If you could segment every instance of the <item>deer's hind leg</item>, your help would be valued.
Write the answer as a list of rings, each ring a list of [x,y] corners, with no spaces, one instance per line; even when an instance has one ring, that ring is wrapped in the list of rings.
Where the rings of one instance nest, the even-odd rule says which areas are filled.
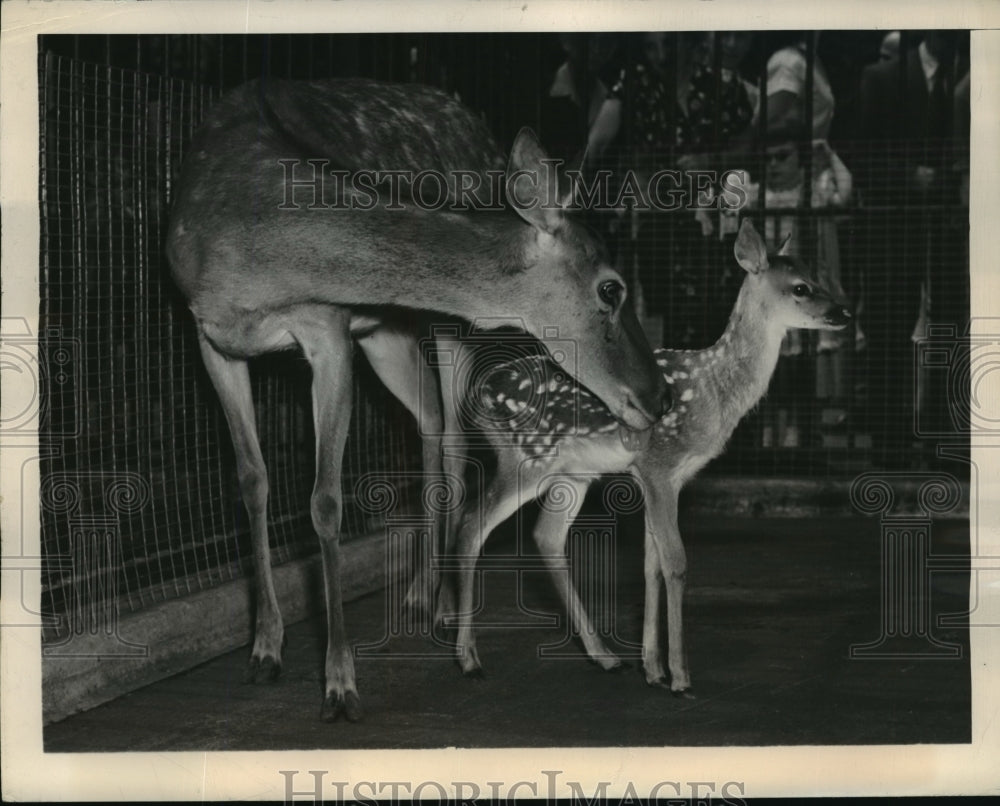
[[[438,379],[422,355],[416,329],[386,321],[382,326],[358,338],[358,343],[375,372],[388,389],[415,417],[422,443],[424,501],[435,509],[432,525],[430,545],[417,547],[414,576],[404,601],[405,606],[419,612],[431,614],[437,581],[431,569],[434,554],[441,551],[449,503],[456,501],[459,494],[452,481],[442,477],[442,444],[443,420]],[[440,508],[433,506],[439,502],[445,503]]]
[[[464,507],[456,537],[455,573],[443,576],[439,600],[438,619],[447,628],[456,627],[455,643],[456,657],[463,674],[469,677],[479,677],[483,673],[477,650],[474,629],[476,569],[481,551],[487,539],[494,529],[513,514],[527,501],[534,498],[536,487],[519,484],[517,465],[507,462],[500,456],[498,471],[482,498],[473,497]]]
[[[314,318],[298,322],[290,328],[312,368],[312,398],[316,438],[316,479],[311,501],[311,513],[313,524],[319,538],[323,565],[327,611],[328,641],[325,664],[325,691],[320,718],[331,723],[343,713],[350,722],[359,720],[363,713],[356,687],[352,650],[347,640],[342,603],[342,558],[339,533],[342,515],[342,460],[349,427],[352,401],[352,342],[349,330],[349,314],[342,309],[328,308]]]
[[[284,637],[283,626],[274,588],[270,557],[266,515],[269,486],[267,473],[260,448],[254,418],[254,410],[247,361],[231,358],[220,352],[209,342],[199,326],[199,344],[206,369],[220,399],[229,427],[234,447],[239,486],[249,518],[256,586],[256,613],[255,636],[251,658],[243,682],[272,681],[279,675]]]
[[[591,480],[566,477],[555,483],[561,488],[559,498],[567,503],[558,507],[547,495],[537,519],[533,535],[536,544],[565,607],[572,628],[579,636],[589,657],[604,670],[613,671],[622,668],[623,663],[603,642],[580,597],[567,567],[567,540],[569,531],[584,502]]]

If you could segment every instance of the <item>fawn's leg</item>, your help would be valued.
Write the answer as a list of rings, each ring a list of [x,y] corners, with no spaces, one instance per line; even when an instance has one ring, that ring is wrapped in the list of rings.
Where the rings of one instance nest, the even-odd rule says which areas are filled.
[[[656,485],[645,482],[647,541],[651,542],[659,562],[665,585],[667,601],[668,641],[668,666],[671,676],[671,691],[678,694],[686,692],[690,686],[683,645],[682,608],[686,574],[686,555],[677,523],[677,495],[670,485]],[[656,639],[656,627],[652,626],[652,635],[647,636],[644,626],[644,657],[648,654],[657,659],[659,649],[657,644],[646,647],[646,638]],[[647,669],[647,680],[658,671]],[[647,608],[652,601],[647,591]],[[646,613],[646,618],[656,618],[655,614]],[[647,570],[647,585],[650,576]],[[658,670],[662,676],[662,667]]]
[[[607,671],[621,668],[623,662],[609,650],[600,638],[578,593],[566,566],[566,548],[568,531],[583,504],[590,481],[565,478],[557,482],[572,489],[567,491],[570,503],[564,510],[549,509],[543,504],[535,526],[534,539],[566,608],[572,628],[579,636],[590,658]]]
[[[470,501],[464,511],[457,535],[457,613],[452,614],[448,609],[449,599],[443,583],[440,615],[442,620],[451,615],[457,620],[456,655],[459,664],[465,676],[480,676],[482,671],[475,644],[475,638],[472,622],[474,606],[475,569],[482,548],[489,534],[516,511],[522,502],[516,483],[500,474],[492,483],[481,501]]]
[[[433,489],[442,482],[442,461],[441,436],[443,428],[442,411],[438,381],[422,355],[416,333],[412,330],[388,324],[357,340],[376,373],[388,389],[415,417],[422,443],[425,502],[428,493],[437,500],[448,493]],[[431,546],[419,546],[413,578],[404,600],[404,606],[431,614],[436,581],[429,565],[442,542],[446,513],[436,512],[432,525]]]
[[[251,658],[244,677],[244,682],[273,681],[280,673],[282,648],[284,639],[283,626],[274,588],[269,549],[266,514],[269,488],[267,474],[257,436],[247,361],[229,358],[215,349],[199,329],[199,344],[206,369],[219,396],[230,430],[234,447],[239,486],[249,516],[256,587],[256,614],[255,637]]]
[[[465,488],[465,473],[468,450],[459,412],[459,406],[466,390],[459,387],[460,377],[455,370],[465,362],[472,360],[468,349],[457,339],[439,336],[437,340],[437,348],[442,355],[450,355],[451,361],[441,361],[438,370],[440,384],[443,421],[442,470],[453,505],[446,510],[442,531],[443,535],[442,556],[453,556],[456,551],[458,529],[462,519],[463,507],[469,503],[465,500],[469,495]],[[443,613],[454,613],[456,606],[454,585],[442,581],[436,606],[435,621],[440,623]],[[442,599],[449,599],[443,604]]]
[[[668,688],[669,686],[663,664],[660,646],[659,623],[662,572],[658,553],[650,530],[647,527],[644,539],[644,563],[645,601],[643,621],[643,646],[642,653],[644,674],[648,684]]]
[[[341,478],[343,453],[349,427],[352,398],[352,344],[348,328],[348,317],[330,310],[330,321],[305,324],[294,334],[313,370],[312,394],[316,439],[316,479],[311,501],[311,513],[314,527],[319,537],[323,564],[327,610],[328,638],[325,667],[325,694],[320,718],[331,723],[342,713],[352,722],[362,717],[362,709],[356,688],[353,658],[347,639],[343,614],[341,576],[342,562],[339,534],[342,512]]]

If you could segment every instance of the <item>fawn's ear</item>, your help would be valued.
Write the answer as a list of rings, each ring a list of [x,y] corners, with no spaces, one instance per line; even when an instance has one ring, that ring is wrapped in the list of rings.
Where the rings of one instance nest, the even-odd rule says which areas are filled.
[[[742,222],[734,248],[734,254],[737,261],[742,268],[751,273],[757,273],[767,268],[768,263],[766,247],[762,239],[753,226],[750,219],[746,218]]]
[[[785,236],[782,242],[777,251],[777,255],[782,256],[788,256],[788,251],[789,245],[792,237],[792,233],[790,230]]]
[[[513,144],[506,172],[506,193],[508,202],[524,220],[541,230],[551,233],[562,223],[564,215],[563,209],[572,199],[572,188],[567,199],[560,199],[558,191],[557,161],[549,158],[531,128],[524,127],[518,134]]]

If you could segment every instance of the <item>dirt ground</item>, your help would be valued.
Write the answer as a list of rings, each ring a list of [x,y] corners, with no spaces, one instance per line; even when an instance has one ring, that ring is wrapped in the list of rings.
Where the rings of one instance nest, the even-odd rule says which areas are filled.
[[[607,603],[603,621],[631,667],[616,674],[601,671],[567,635],[562,610],[548,576],[541,570],[510,570],[508,566],[536,567],[529,556],[483,575],[483,609],[476,617],[484,679],[464,679],[448,653],[424,635],[393,635],[387,595],[377,593],[345,605],[351,641],[376,647],[356,660],[359,690],[367,714],[361,723],[321,723],[323,622],[317,618],[290,626],[282,677],[274,684],[242,685],[247,647],[44,729],[48,752],[355,748],[524,747],[962,743],[970,741],[970,672],[967,625],[961,617],[941,625],[936,616],[967,610],[969,570],[930,572],[929,631],[883,644],[897,657],[852,657],[851,648],[875,643],[900,614],[882,609],[881,526],[877,519],[726,519],[688,516],[680,521],[689,557],[685,626],[694,699],[679,698],[645,684],[638,658],[643,600],[640,532],[633,523],[606,558],[614,557],[613,586],[592,585],[592,596]],[[930,555],[952,557],[955,568],[968,553],[968,522],[934,522]],[[487,548],[491,557],[517,555],[515,532],[511,527]],[[564,657],[538,656],[542,645],[557,646]]]

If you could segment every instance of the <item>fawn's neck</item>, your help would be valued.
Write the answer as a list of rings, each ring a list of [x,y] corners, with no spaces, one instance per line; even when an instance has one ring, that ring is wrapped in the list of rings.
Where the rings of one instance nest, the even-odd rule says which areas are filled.
[[[751,277],[744,282],[724,333],[716,343],[705,351],[714,358],[706,367],[706,374],[714,383],[723,423],[731,429],[766,393],[778,360],[785,328],[772,321],[767,304],[754,291]]]

